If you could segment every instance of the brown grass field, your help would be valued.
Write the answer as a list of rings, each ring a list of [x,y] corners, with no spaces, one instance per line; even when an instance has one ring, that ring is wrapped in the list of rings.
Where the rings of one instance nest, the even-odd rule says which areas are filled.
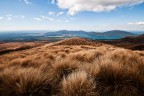
[[[31,49],[31,48],[43,45],[47,43],[46,41],[37,41],[33,42],[6,42],[0,43],[0,55],[12,52],[17,51],[29,49]]]
[[[72,39],[68,39],[54,43],[44,44],[40,46],[25,50],[14,51],[12,52],[0,55],[0,96],[144,96],[144,51],[134,51],[110,45],[92,41],[86,39],[74,38]]]

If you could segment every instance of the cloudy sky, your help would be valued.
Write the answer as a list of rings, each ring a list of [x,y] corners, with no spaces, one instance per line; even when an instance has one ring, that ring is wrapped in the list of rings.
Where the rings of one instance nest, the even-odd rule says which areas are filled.
[[[72,30],[80,30],[93,31],[114,30],[144,30],[144,0],[0,0],[0,30],[65,30],[63,29]]]

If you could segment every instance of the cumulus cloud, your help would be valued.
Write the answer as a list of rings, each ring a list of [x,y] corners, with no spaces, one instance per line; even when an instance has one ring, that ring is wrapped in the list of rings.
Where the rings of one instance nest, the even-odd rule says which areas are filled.
[[[144,25],[144,22],[134,22],[132,23],[128,23],[128,25]]]
[[[126,6],[130,6],[142,3],[144,2],[144,0],[57,0],[59,8],[66,9],[68,9],[68,14],[73,15],[77,13],[77,12],[86,11],[92,11],[97,12],[110,11],[115,9],[119,7]]]

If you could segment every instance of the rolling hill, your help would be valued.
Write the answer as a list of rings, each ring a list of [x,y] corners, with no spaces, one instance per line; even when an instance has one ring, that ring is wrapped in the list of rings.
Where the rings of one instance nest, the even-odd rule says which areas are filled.
[[[112,40],[100,41],[107,44],[111,44],[116,46],[125,48],[135,50],[144,50],[144,34],[136,36],[129,36],[116,40]]]
[[[91,39],[79,38],[71,38],[73,39],[69,38],[71,39],[65,39],[61,41],[59,41],[55,43],[52,44],[57,45],[70,45],[68,46],[73,45],[86,45],[92,46],[96,46],[100,45],[98,46],[102,45],[102,43],[90,40]]]
[[[144,34],[136,36],[129,36],[121,39],[120,41],[124,42],[135,43],[144,43]]]

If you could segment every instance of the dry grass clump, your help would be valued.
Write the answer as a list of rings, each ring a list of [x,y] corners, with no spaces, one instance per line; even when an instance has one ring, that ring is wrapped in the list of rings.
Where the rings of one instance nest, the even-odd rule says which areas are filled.
[[[73,53],[69,55],[69,58],[83,62],[91,62],[89,63],[93,62],[96,58],[98,58],[104,54],[105,53],[98,51],[94,50],[91,50],[87,51],[80,51],[76,53]]]
[[[144,58],[144,51],[135,51],[136,54],[138,54]]]
[[[89,78],[86,72],[82,71],[77,72],[73,73],[66,78],[64,78],[64,80],[62,82],[62,90],[61,88],[62,95],[60,96],[96,96],[96,94],[93,90],[95,89],[94,83],[92,79],[89,79]]]
[[[124,68],[121,66],[110,64],[104,64],[106,65],[102,65],[101,68],[95,78],[96,86],[96,92],[99,93],[100,96],[143,96],[144,94],[144,84],[143,80],[144,80],[143,76],[139,74],[135,71],[134,72],[128,68]]]
[[[137,74],[141,75],[144,79],[144,59],[141,59],[141,62],[132,67],[131,70],[136,70],[134,71],[138,73]]]
[[[38,67],[43,63],[40,61],[31,60],[30,58],[25,58],[23,59],[18,59],[14,60],[7,65],[12,66],[14,66],[26,68],[34,67]]]
[[[55,60],[55,58],[56,58],[54,54],[50,53],[52,54],[44,54],[44,58],[50,59],[51,60]]]
[[[89,63],[83,64],[83,67],[79,69],[82,70],[83,70],[92,78],[96,77],[96,76],[100,69],[100,66],[98,62],[94,63]],[[97,60],[96,59],[96,61],[97,61]]]
[[[0,64],[0,72],[4,70],[6,66],[4,64]]]
[[[104,58],[106,58],[116,62],[120,62],[118,63],[129,67],[131,66],[134,66],[138,64],[143,64],[142,57],[132,51],[123,49],[119,49],[115,50],[112,52],[106,55]]]
[[[25,69],[18,68],[20,69],[12,68],[8,68],[6,69],[2,72],[0,74],[0,96],[50,96],[51,94],[52,89],[51,88],[50,84],[48,80],[49,79],[47,75],[48,74],[43,73],[39,70],[31,68]]]
[[[78,70],[80,66],[78,63],[79,62],[71,61],[70,61],[66,59],[62,60],[60,60],[56,61],[53,65],[52,63],[52,68],[49,70],[51,71],[50,74],[52,77],[50,77],[54,79],[51,81],[56,81],[56,83],[60,81],[65,77],[66,77],[70,74]]]

